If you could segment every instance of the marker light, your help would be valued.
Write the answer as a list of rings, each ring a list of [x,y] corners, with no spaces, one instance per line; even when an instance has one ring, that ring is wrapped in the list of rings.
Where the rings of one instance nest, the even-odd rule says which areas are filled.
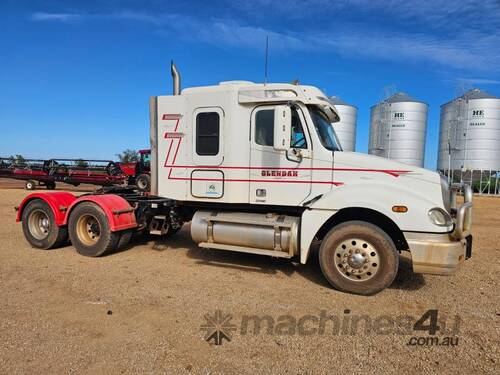
[[[400,213],[406,213],[408,210],[409,209],[405,206],[393,206],[392,209],[393,212]]]

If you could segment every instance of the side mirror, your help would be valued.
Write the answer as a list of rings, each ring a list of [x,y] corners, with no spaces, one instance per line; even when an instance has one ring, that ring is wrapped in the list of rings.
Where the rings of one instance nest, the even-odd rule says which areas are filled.
[[[281,105],[275,107],[274,116],[274,142],[273,146],[275,150],[284,151],[288,150],[290,148],[291,126],[292,117],[291,112],[291,108],[287,105]]]

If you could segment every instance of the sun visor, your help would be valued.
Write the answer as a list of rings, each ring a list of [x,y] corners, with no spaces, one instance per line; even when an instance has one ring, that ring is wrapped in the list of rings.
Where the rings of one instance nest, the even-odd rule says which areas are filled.
[[[322,104],[321,109],[327,117],[329,122],[332,123],[337,122],[341,119],[340,118],[334,107],[333,107],[329,105],[323,105]]]

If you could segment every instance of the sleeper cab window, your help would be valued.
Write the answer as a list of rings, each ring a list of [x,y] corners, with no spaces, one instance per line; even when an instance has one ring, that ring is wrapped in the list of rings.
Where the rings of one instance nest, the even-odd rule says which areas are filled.
[[[203,156],[213,156],[219,153],[220,120],[218,112],[203,112],[197,114],[196,119],[196,154]]]
[[[273,146],[274,138],[274,109],[262,109],[257,112],[255,118],[255,143],[259,145],[268,146]],[[307,144],[299,115],[295,108],[292,108],[292,118],[291,145],[292,148],[300,148],[307,149]]]

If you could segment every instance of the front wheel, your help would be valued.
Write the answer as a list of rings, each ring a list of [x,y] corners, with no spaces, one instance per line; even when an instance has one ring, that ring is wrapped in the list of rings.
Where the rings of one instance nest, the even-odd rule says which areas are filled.
[[[397,274],[399,263],[399,256],[392,240],[384,231],[372,224],[361,221],[350,221],[338,225],[331,229],[324,238],[320,248],[319,258],[322,271],[325,277],[334,288],[346,292],[363,295],[373,295],[388,287],[393,281]]]
[[[90,202],[83,202],[75,207],[70,215],[68,224],[69,236],[73,245],[79,254],[91,257],[97,257],[105,255],[116,249],[121,235],[117,232],[111,232],[107,217],[103,210],[97,204]]]

